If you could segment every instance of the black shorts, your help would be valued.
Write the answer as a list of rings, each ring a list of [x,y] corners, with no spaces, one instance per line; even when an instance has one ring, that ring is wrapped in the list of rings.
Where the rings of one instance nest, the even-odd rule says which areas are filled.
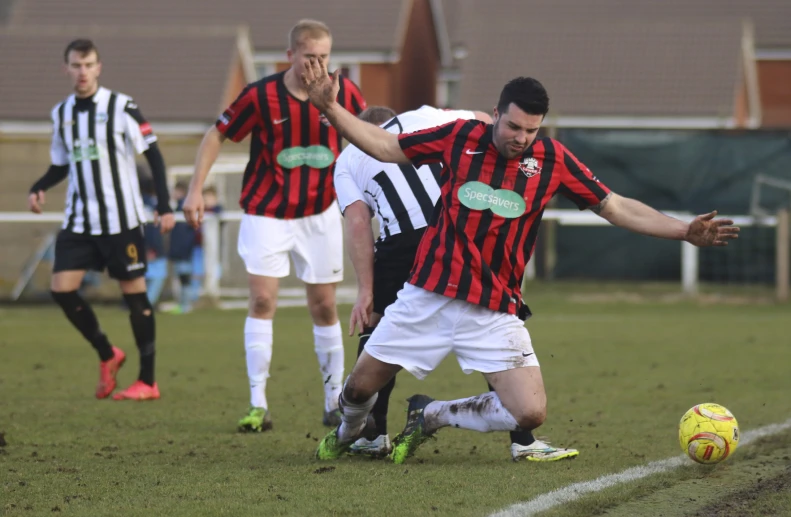
[[[425,229],[426,228],[394,235],[381,242],[377,242],[374,263],[374,292],[373,311],[379,314],[384,314],[386,308],[397,300],[397,295],[409,278],[418,248]]]
[[[131,280],[145,275],[147,268],[145,243],[141,226],[115,235],[104,235],[98,236],[86,234],[77,234],[63,229],[58,234],[55,246],[55,257],[53,272],[58,272],[72,270],[93,270],[101,272],[106,268],[110,277],[119,280]]]

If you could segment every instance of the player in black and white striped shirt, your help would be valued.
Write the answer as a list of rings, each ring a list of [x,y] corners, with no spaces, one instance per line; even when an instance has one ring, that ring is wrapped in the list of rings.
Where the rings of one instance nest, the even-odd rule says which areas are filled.
[[[339,204],[346,222],[347,248],[358,279],[358,297],[351,314],[350,331],[352,335],[358,326],[361,332],[358,354],[362,353],[366,342],[388,306],[395,302],[398,292],[408,279],[423,234],[430,221],[440,193],[439,178],[440,167],[429,165],[415,168],[411,165],[384,163],[372,158],[353,145],[349,145],[340,155],[336,164],[334,182]],[[461,110],[441,110],[427,105],[418,109],[397,115],[390,108],[370,107],[361,114],[360,118],[395,133],[405,133],[438,126],[455,120],[476,118],[490,123],[491,119],[486,113]],[[390,395],[396,383],[393,378],[378,394],[364,437],[355,442],[349,450],[353,453],[380,457],[389,454],[391,445],[387,430],[387,414]],[[535,441],[530,432],[511,432],[511,442],[521,447]],[[374,245],[371,220],[373,215],[378,219],[380,236]]]
[[[28,201],[30,210],[38,214],[45,200],[45,191],[68,177],[68,185],[64,223],[57,237],[51,288],[53,297],[71,322],[94,347],[100,358],[100,378],[96,393],[96,398],[107,398],[116,387],[116,373],[126,360],[124,352],[110,344],[89,304],[77,292],[87,270],[108,271],[110,277],[118,280],[125,300],[130,309],[130,319],[141,362],[139,379],[128,388],[114,395],[115,400],[131,399],[144,400],[159,398],[159,391],[154,379],[155,327],[153,309],[146,295],[146,252],[142,231],[146,219],[140,191],[135,161],[136,154],[145,154],[156,185],[158,203],[156,219],[163,233],[173,228],[174,218],[168,200],[164,162],[151,128],[130,96],[98,86],[101,65],[97,49],[90,40],[75,40],[68,45],[64,53],[67,74],[72,81],[74,92],[52,110],[53,127],[50,169],[32,186]]]

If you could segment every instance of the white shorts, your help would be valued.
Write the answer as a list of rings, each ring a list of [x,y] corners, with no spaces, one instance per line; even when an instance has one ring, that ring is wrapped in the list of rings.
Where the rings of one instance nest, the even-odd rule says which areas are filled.
[[[529,334],[522,320],[515,316],[431,292],[407,283],[399,293],[397,301],[387,308],[384,316],[365,345],[365,351],[375,358],[386,363],[399,365],[419,379],[423,379],[440,364],[449,353],[454,352],[464,373],[469,374],[475,371],[489,373],[522,367],[539,365]]]
[[[281,278],[289,276],[289,255],[293,261],[297,277],[305,283],[314,284],[327,284],[340,282],[343,278],[343,238],[342,217],[336,201],[323,213],[296,219],[279,219],[271,217],[243,214],[238,237],[238,252],[245,264],[247,272],[253,275]]]

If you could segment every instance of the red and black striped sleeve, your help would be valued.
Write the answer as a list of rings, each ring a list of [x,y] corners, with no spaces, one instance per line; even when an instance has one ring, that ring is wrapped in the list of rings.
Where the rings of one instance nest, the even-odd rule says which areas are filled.
[[[362,111],[366,109],[367,104],[359,88],[353,81],[345,77],[341,76],[340,87],[338,98],[342,103],[346,110],[358,116]]]
[[[557,141],[554,146],[560,151],[561,159],[561,181],[558,191],[577,205],[581,211],[599,203],[610,193],[610,189],[600,182],[598,178],[564,146]]]
[[[260,112],[258,105],[258,101],[257,88],[255,84],[248,84],[231,105],[220,116],[216,122],[215,125],[219,132],[229,139],[235,142],[239,142],[245,138],[256,126],[262,127]]]
[[[403,133],[398,136],[399,145],[404,153],[415,166],[421,166],[425,164],[443,162],[443,153],[452,147],[456,127],[459,122],[466,122],[463,120],[457,120],[443,125],[409,133]]]

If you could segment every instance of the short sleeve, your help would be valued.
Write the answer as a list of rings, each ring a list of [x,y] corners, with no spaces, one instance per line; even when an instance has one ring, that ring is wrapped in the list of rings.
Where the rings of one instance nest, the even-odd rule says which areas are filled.
[[[358,115],[367,108],[367,104],[360,90],[354,82],[345,77],[341,77],[341,88],[339,91],[338,97],[347,111],[348,111],[356,115]]]
[[[558,191],[577,205],[581,211],[599,203],[610,193],[610,189],[603,184],[595,175],[566,148],[560,144],[563,154],[563,159],[561,173],[561,183]]]
[[[464,121],[457,120],[439,126],[409,133],[405,133],[398,135],[399,144],[402,150],[409,160],[417,167],[427,164],[442,162],[444,151],[451,147],[456,130],[457,124]]]
[[[246,86],[236,99],[219,117],[215,124],[216,129],[227,138],[235,142],[240,142],[251,133],[254,127],[261,126],[260,112],[257,105],[257,89],[253,84]]]
[[[60,129],[62,124],[59,114],[59,110],[60,104],[53,109],[51,115],[53,124],[52,131],[52,136],[50,152],[51,164],[58,166],[69,165],[69,154],[61,135]]]
[[[334,184],[339,206],[342,214],[348,206],[357,201],[365,201],[362,189],[355,180],[355,171],[359,164],[359,155],[361,154],[354,146],[348,146],[339,156],[336,162],[333,178]]]
[[[156,142],[157,138],[150,124],[143,116],[138,106],[133,99],[128,99],[124,108],[124,115],[126,127],[126,134],[135,147],[137,153],[141,154],[148,150],[150,145]]]

